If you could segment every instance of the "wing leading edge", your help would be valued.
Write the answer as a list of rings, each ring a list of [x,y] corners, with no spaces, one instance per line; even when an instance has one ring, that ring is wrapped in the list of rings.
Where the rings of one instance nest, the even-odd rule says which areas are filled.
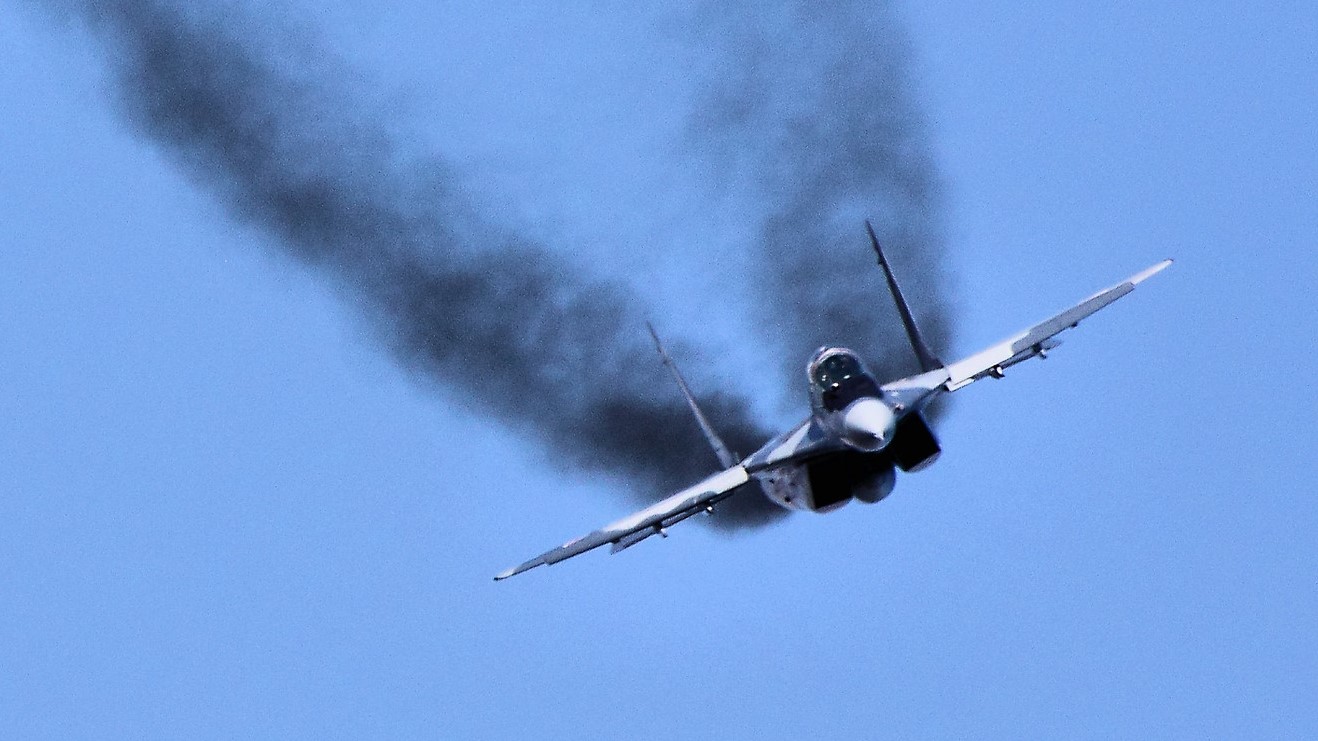
[[[1135,286],[1172,265],[1172,259],[1166,259],[1111,287],[1100,291],[1070,308],[1050,318],[975,354],[947,366],[948,378],[946,385],[947,390],[954,391],[987,376],[1001,376],[1004,369],[1035,356],[1041,356],[1060,343],[1055,337],[1064,331],[1075,327],[1079,322],[1133,291]]]
[[[546,552],[494,577],[497,582],[541,565],[551,565],[607,544],[613,544],[612,552],[617,552],[656,534],[663,534],[664,529],[703,511],[710,512],[715,504],[732,495],[740,487],[749,481],[749,475],[745,468],[737,465],[715,474],[647,508],[607,525],[596,531]]]
[[[1120,283],[1100,291],[1066,310],[979,352],[952,363],[940,369],[901,379],[884,385],[883,389],[900,397],[907,397],[914,403],[924,403],[941,391],[955,391],[985,377],[1002,377],[1005,369],[1036,356],[1041,357],[1061,343],[1056,336],[1076,326],[1081,321],[1128,294],[1139,284],[1170,266],[1173,261],[1167,258]]]

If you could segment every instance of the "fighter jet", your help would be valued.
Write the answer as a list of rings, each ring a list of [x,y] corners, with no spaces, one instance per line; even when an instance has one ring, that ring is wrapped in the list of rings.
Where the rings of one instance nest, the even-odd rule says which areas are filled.
[[[719,502],[755,487],[746,486],[753,480],[771,501],[790,510],[829,512],[854,499],[868,504],[880,501],[893,491],[898,470],[909,474],[929,467],[942,453],[939,442],[923,413],[941,395],[957,391],[985,377],[1003,378],[1006,369],[1031,358],[1042,357],[1061,343],[1057,336],[1132,291],[1139,284],[1171,265],[1168,258],[1048,319],[968,357],[949,364],[940,361],[923,338],[871,225],[866,222],[870,242],[886,280],[921,373],[879,384],[856,351],[842,347],[820,347],[806,366],[811,416],[740,461],[720,439],[651,326],[650,331],[662,362],[668,367],[697,422],[724,469],[651,506],[548,551],[494,577],[497,582],[541,565],[551,565],[607,544],[614,554],[654,535],[666,536],[668,527],[701,513],[712,514]]]

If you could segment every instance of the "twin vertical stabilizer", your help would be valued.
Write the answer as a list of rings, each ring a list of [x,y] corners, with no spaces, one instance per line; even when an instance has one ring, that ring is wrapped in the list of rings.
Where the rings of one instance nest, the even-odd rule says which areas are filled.
[[[921,335],[903,295],[899,287],[870,222],[866,220],[865,224],[874,251],[877,257],[878,263],[883,270],[889,287],[914,352],[917,357],[922,372],[928,372],[945,366],[929,348]]]
[[[922,336],[892,271],[870,222],[866,220],[865,225],[880,267],[883,271],[912,348],[923,373],[943,368],[944,364],[929,348]],[[723,442],[703,412],[674,362],[665,349],[653,326],[647,322],[647,326],[658,352],[680,389],[703,434],[725,469],[737,466],[738,458]]]
[[[702,432],[713,449],[718,459],[725,469],[729,469],[737,465],[739,459],[723,442],[701,409],[673,360],[666,351],[652,324],[647,321],[647,327],[665,366],[669,368],[687,403],[698,423]]]

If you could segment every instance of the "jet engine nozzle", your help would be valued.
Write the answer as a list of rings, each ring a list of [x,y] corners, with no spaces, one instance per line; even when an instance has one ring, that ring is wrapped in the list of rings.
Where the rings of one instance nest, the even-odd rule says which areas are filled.
[[[867,452],[874,452],[880,450],[890,442],[896,427],[897,417],[890,407],[877,398],[868,397],[854,401],[843,413],[842,424],[845,442],[855,449]]]

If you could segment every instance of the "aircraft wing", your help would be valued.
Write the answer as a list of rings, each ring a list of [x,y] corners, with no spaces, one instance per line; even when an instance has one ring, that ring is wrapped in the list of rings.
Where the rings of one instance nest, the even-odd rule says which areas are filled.
[[[947,377],[942,387],[952,392],[987,376],[1000,377],[1004,369],[1035,356],[1041,356],[1061,342],[1055,337],[1065,330],[1073,328],[1081,321],[1134,290],[1135,286],[1169,266],[1173,261],[1169,259],[1156,264],[1121,283],[1096,293],[1083,301],[1053,317],[973,355],[945,366]]]
[[[541,565],[551,565],[606,544],[613,544],[611,552],[615,553],[656,534],[662,534],[665,528],[701,512],[712,511],[713,505],[732,495],[740,487],[749,481],[749,475],[744,467],[737,465],[720,472],[653,505],[580,538],[575,539],[497,575],[495,581],[502,580]]]

